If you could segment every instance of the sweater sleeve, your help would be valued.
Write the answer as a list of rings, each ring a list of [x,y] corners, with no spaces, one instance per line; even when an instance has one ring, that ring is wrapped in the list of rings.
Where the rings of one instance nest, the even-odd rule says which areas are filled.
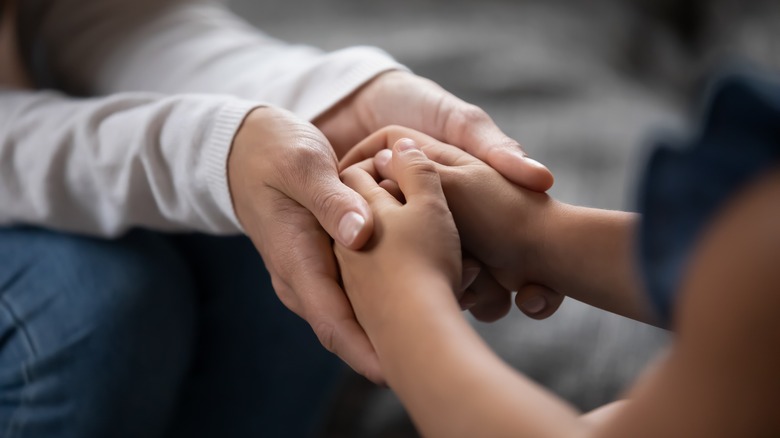
[[[221,93],[265,102],[286,109],[310,121],[382,71],[405,68],[381,50],[371,47],[353,47],[327,53],[308,46],[287,44],[268,36],[239,18],[218,1],[162,0],[78,0],[78,7],[69,4],[77,0],[58,0],[41,27],[50,66],[66,90],[88,95],[102,95],[120,91],[152,91],[166,93]]]
[[[12,91],[0,90],[0,225],[33,224],[55,229],[109,237],[117,235],[131,227],[140,226],[166,231],[196,230],[214,233],[238,233],[240,227],[233,210],[226,174],[226,160],[235,133],[247,113],[259,104],[230,97],[211,95],[187,95],[165,97],[149,93],[128,93],[93,99],[74,99],[50,92]]]

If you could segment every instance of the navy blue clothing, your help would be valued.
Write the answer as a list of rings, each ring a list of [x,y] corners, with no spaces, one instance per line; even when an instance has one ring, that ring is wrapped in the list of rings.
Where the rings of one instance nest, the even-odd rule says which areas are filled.
[[[674,147],[669,144],[660,144],[651,155],[642,184],[639,209],[643,216],[640,232],[640,261],[647,291],[662,320],[668,323],[672,317],[676,292],[682,279],[690,254],[704,227],[730,197],[747,184],[780,163],[780,82],[777,78],[755,73],[740,71],[723,75],[714,82],[710,92],[701,131],[683,147]]]

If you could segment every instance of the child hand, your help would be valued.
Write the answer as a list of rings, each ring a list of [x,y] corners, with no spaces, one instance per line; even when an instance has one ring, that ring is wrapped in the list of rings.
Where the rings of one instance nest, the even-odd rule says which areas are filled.
[[[401,139],[394,144],[392,160],[397,191],[406,202],[401,202],[377,183],[378,174],[371,159],[365,160],[342,171],[342,181],[366,199],[374,215],[374,233],[362,251],[354,251],[336,243],[335,252],[340,267],[343,284],[360,324],[370,333],[382,324],[385,315],[391,315],[411,299],[436,300],[452,304],[457,312],[457,304],[452,293],[459,285],[461,278],[461,257],[459,236],[442,190],[440,179],[435,166],[411,139]],[[437,283],[445,287],[425,287]],[[435,291],[448,291],[444,295]],[[434,292],[426,294],[426,289]]]
[[[341,166],[376,155],[375,164],[378,175],[385,179],[381,184],[391,192],[397,192],[392,181],[397,178],[391,151],[386,147],[404,136],[414,139],[429,158],[437,163],[436,168],[440,175],[444,192],[458,228],[464,249],[482,262],[490,270],[480,274],[472,287],[479,299],[488,300],[487,305],[474,307],[473,312],[480,319],[496,319],[494,315],[507,308],[510,298],[508,290],[517,290],[516,303],[523,312],[534,318],[544,319],[556,311],[564,297],[543,286],[544,282],[538,275],[538,249],[544,241],[544,215],[548,208],[555,203],[548,195],[521,188],[509,182],[491,167],[458,148],[445,144],[419,132],[401,127],[393,126],[377,132],[352,149],[342,161]]]

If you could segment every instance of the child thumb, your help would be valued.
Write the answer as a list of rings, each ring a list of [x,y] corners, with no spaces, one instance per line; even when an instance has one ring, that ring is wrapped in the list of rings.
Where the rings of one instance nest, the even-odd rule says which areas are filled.
[[[434,162],[428,159],[414,140],[408,138],[404,138],[397,141],[393,147],[392,166],[399,186],[407,202],[417,197],[425,197],[429,196],[444,197],[439,176]]]

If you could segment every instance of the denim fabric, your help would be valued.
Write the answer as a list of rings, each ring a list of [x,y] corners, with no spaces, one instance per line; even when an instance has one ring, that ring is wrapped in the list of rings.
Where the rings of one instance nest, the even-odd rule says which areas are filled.
[[[119,240],[109,241],[28,228],[0,229],[0,436],[7,438],[30,437],[185,437],[306,436],[312,431],[342,370],[339,361],[319,345],[307,323],[284,308],[275,296],[259,256],[245,237],[169,236],[135,230]]]
[[[682,147],[675,147],[670,144],[660,144],[651,156],[642,185],[639,209],[643,216],[640,232],[640,260],[647,290],[660,315],[668,324],[672,318],[676,291],[685,271],[689,256],[703,228],[730,197],[747,184],[780,163],[780,81],[762,73],[735,70],[721,76],[713,83],[701,130],[694,139]]]

